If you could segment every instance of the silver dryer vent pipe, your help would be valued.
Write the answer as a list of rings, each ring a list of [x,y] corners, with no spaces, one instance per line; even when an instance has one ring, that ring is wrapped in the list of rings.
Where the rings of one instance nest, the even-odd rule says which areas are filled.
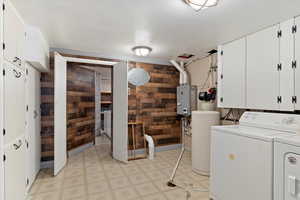
[[[180,72],[180,84],[184,84],[189,83],[189,78],[188,73],[185,71],[184,66],[184,62],[180,61],[182,62],[179,63],[174,60],[172,60],[168,61]]]

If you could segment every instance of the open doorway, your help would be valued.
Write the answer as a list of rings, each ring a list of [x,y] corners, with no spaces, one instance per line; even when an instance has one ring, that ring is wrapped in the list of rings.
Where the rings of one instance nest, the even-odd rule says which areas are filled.
[[[67,111],[69,104],[67,104],[67,97],[68,93],[67,88],[68,79],[67,68],[68,63],[73,63],[82,64],[86,66],[105,65],[111,66],[112,70],[112,121],[111,125],[112,157],[118,161],[127,162],[128,160],[128,132],[127,128],[128,114],[128,83],[127,78],[128,62],[120,62],[106,61],[95,59],[88,59],[72,57],[65,57],[56,52],[55,51],[54,62],[54,175],[58,175],[67,163],[67,146],[77,145],[84,142],[89,146],[91,142],[95,143],[95,125],[94,129],[90,128],[95,124],[95,118],[90,117],[87,121],[79,123],[80,126],[84,126],[78,129],[84,132],[79,134],[76,125],[74,133],[78,135],[72,144],[67,143],[68,140],[67,135],[69,125],[67,122]],[[87,113],[95,113],[95,107],[90,108],[94,103],[89,102],[96,97],[91,97],[96,88],[86,83],[83,83],[84,87],[90,87],[87,90],[89,94],[85,96],[82,89],[74,92],[84,96],[76,99],[85,100],[85,101],[76,103],[79,105],[87,108],[80,110],[79,108],[74,116],[79,118]],[[85,78],[79,76],[83,72],[76,72],[79,77],[75,78],[73,82],[77,82],[80,80],[85,80]],[[92,85],[95,81],[94,72],[89,81]],[[92,133],[86,135],[84,131]],[[76,150],[80,151],[84,146]],[[88,71],[91,73],[92,69]]]
[[[78,63],[74,62],[68,62],[67,65],[67,149],[69,155],[77,154],[92,145],[96,145],[98,150],[104,153],[111,154],[111,145],[112,103],[112,70],[111,66]]]

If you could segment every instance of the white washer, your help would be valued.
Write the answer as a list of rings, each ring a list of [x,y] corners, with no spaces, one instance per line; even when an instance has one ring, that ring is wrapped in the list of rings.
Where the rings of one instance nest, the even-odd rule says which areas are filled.
[[[283,136],[290,137],[295,136],[295,131],[300,123],[300,116],[296,115],[268,113],[245,112],[240,120],[240,125],[232,126],[217,126],[212,128],[211,161],[211,179],[210,198],[216,200],[273,200],[273,180],[274,138]]]
[[[281,137],[275,138],[274,149],[274,170],[275,174],[274,179],[274,200],[300,200],[300,136],[298,131],[298,134],[292,137]]]

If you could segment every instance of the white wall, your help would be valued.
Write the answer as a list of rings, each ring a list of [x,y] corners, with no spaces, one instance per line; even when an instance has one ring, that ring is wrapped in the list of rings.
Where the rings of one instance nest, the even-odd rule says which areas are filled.
[[[211,76],[210,75],[208,79],[208,74],[210,69],[211,63],[213,59],[212,56],[211,56],[200,59],[194,62],[187,67],[187,71],[189,72],[191,81],[191,85],[193,85],[197,86],[198,90],[198,94],[201,91],[207,91],[208,88],[215,86],[214,84],[216,83],[216,73],[212,73],[214,74],[214,77]],[[201,102],[197,97],[198,101],[198,109],[201,108]]]

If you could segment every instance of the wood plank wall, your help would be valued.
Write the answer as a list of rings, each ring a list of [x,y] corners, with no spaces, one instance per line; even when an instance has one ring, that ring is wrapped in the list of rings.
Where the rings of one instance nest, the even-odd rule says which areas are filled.
[[[160,146],[179,143],[181,138],[180,129],[180,120],[177,116],[176,111],[177,104],[176,89],[179,83],[179,73],[174,67],[161,65],[137,63],[131,62],[129,68],[142,68],[150,74],[150,82],[143,86],[137,87],[130,86],[129,97],[129,121],[141,121],[145,124],[146,134],[153,136],[157,139],[157,145]],[[141,127],[138,127],[136,131],[137,143],[138,143],[137,148],[143,148],[143,140]],[[129,128],[129,139],[131,140],[131,128]],[[128,143],[132,145],[132,140]],[[131,145],[128,149],[132,149]]]
[[[52,58],[50,61],[50,72],[48,73],[42,73],[41,76],[41,161],[49,161],[54,160],[54,61]]]
[[[83,145],[94,142],[95,134],[94,135],[95,125],[95,72],[91,70],[84,68],[80,67],[80,64],[76,63],[68,63],[67,68],[67,151]]]
[[[155,136],[162,138],[158,140],[158,145],[176,144],[180,142],[180,120],[176,114],[176,88],[179,83],[179,74],[174,67],[152,64],[148,64],[131,62],[129,67],[139,67],[144,69],[150,73],[151,79],[147,85],[131,89],[129,97],[129,121],[144,121],[146,128],[146,133]],[[52,58],[50,64],[50,73],[42,73],[41,80],[41,107],[42,121],[41,123],[42,127],[41,131],[42,145],[42,161],[50,161],[54,159],[54,103],[54,63]],[[141,129],[139,129],[137,134],[138,140],[138,148],[143,147],[143,142]],[[101,58],[85,57],[80,58],[95,59],[99,59]],[[64,55],[68,57],[72,55]]]

